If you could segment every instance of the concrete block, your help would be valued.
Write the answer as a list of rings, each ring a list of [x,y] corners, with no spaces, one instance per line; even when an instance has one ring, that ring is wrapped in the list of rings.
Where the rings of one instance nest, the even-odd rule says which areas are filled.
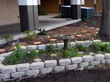
[[[88,47],[90,47],[91,44],[92,46],[92,41],[84,41],[84,45]]]
[[[94,40],[92,41],[96,43],[101,42],[101,40]]]
[[[78,68],[75,70],[81,70],[81,71],[85,69],[83,68]]]
[[[37,45],[31,45],[27,46],[28,51],[29,50],[34,50],[32,49],[37,50]]]
[[[104,60],[104,55],[102,54],[95,54],[94,59],[95,61]]]
[[[64,47],[64,43],[57,43],[57,49],[62,49]]]
[[[94,68],[94,66],[89,66],[86,68],[90,69]]]
[[[78,64],[73,64],[71,65],[66,65],[66,69],[68,70],[72,70],[78,68]]]
[[[89,62],[83,62],[79,64],[79,68],[89,67],[87,66],[89,66]]]
[[[5,57],[10,55],[14,52],[12,51],[10,52],[1,54],[0,57]]]
[[[0,63],[0,73],[2,73],[2,69],[4,65]]]
[[[57,65],[57,61],[55,60],[46,60],[44,63],[46,68],[51,67],[53,67]]]
[[[110,53],[105,53],[105,59],[110,59]]]
[[[2,69],[2,73],[4,74],[8,74],[16,72],[16,65],[9,65],[7,66],[3,66]]]
[[[71,58],[73,64],[81,63],[82,61],[82,57],[75,57]]]
[[[31,68],[32,70],[36,70],[44,68],[44,63],[42,62],[35,62],[31,64]]]
[[[30,64],[29,63],[25,63],[23,64],[19,64],[15,67],[17,67],[17,71],[20,72],[22,72],[30,70]]]
[[[105,64],[107,62],[104,60],[100,60],[101,65],[102,64]]]
[[[52,70],[52,66],[51,68],[43,68],[40,70],[42,74],[44,74],[52,72],[53,68]]]
[[[1,74],[0,72],[0,80],[5,79],[11,78],[10,74]]]
[[[81,44],[84,45],[84,41],[77,41],[76,44],[81,45]]]
[[[73,46],[71,47],[75,47],[76,45],[76,43],[75,42],[71,42],[69,43]]]
[[[46,45],[44,44],[40,45],[38,45],[38,49],[41,50],[43,49],[44,51],[46,47]]]
[[[39,72],[39,70],[28,70],[30,71],[26,71],[26,75],[31,76],[38,76]]]
[[[105,62],[106,63],[108,63],[109,65],[110,61],[110,60],[106,59]]]
[[[2,62],[5,58],[6,57],[0,57],[0,62]]]
[[[11,77],[16,78],[20,77],[25,76],[25,72],[14,72],[16,73],[11,73]]]
[[[70,65],[71,64],[71,60],[69,59],[60,59],[59,61],[59,65],[62,65],[60,66],[65,65]]]
[[[65,70],[65,66],[57,66],[53,68],[55,72],[59,72]]]
[[[89,56],[91,55],[87,56],[83,56],[83,62],[87,62],[92,61],[94,60],[94,56]]]
[[[100,63],[100,61],[90,61],[89,64],[91,66],[99,65]]]

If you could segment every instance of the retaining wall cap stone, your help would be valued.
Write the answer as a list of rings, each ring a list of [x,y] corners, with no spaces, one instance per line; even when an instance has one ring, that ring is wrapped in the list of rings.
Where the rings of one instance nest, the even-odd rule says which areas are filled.
[[[73,64],[81,63],[82,61],[82,57],[75,57],[71,58]]]
[[[94,59],[96,61],[102,60],[106,57],[102,54],[95,54]]]
[[[105,53],[105,59],[110,59],[110,53]]]
[[[31,68],[32,70],[36,70],[44,68],[44,63],[42,62],[35,62],[31,64]]]
[[[16,72],[16,65],[9,65],[7,66],[3,66],[2,69],[2,73],[4,74],[8,74]]]
[[[94,56],[86,55],[88,56],[83,56],[83,60],[84,62],[93,61],[94,60]]]
[[[25,63],[23,64],[18,64],[17,66],[17,70],[18,72],[22,72],[30,70],[30,64],[29,63]]]
[[[57,61],[55,60],[47,60],[44,62],[46,68],[47,67],[53,67],[57,65]]]
[[[71,60],[69,59],[60,59],[59,61],[59,65],[62,65],[60,66],[65,65],[70,65],[71,64]]]

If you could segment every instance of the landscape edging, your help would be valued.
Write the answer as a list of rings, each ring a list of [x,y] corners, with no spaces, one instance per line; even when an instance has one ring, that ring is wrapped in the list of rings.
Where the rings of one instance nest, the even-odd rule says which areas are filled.
[[[47,60],[43,62],[34,62],[30,64],[31,63],[22,64],[14,65],[10,65],[6,66],[1,63],[5,58],[5,57],[10,55],[13,52],[9,52],[7,53],[1,54],[0,57],[0,81],[3,80],[15,78],[27,76],[37,76],[41,74],[44,74],[49,73],[53,71],[57,72],[62,71],[66,69],[67,70],[74,70],[72,69],[79,70],[83,70],[85,68],[92,68],[96,65],[104,64],[106,63],[110,63],[110,53],[106,53],[105,55],[103,54],[96,54],[95,56],[89,55],[81,57],[77,57],[64,59],[60,59],[59,61],[53,60]],[[76,42],[69,42],[72,43],[72,47],[73,45],[74,47],[77,42],[79,44],[82,43],[88,47],[89,46],[90,46],[91,41],[81,42],[83,41],[80,41]],[[31,44],[30,49],[45,49],[46,45],[42,44],[44,45],[39,46],[38,44],[37,48],[34,44],[33,47]],[[61,43],[57,43],[56,46],[59,49],[61,49],[64,44],[62,42],[62,46],[61,47]],[[94,40],[94,42],[98,42],[101,40]],[[54,45],[55,47],[55,44]]]

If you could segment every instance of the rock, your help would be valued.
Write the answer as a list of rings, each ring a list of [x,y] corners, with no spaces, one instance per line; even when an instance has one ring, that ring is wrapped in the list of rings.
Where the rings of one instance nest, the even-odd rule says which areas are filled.
[[[79,64],[80,69],[81,68],[88,67],[89,66],[89,62],[83,62]]]
[[[82,61],[82,57],[75,57],[71,58],[73,64],[81,63]]]
[[[25,76],[25,72],[14,72],[16,73],[12,73],[11,76],[11,77],[16,78],[20,77]]]
[[[39,72],[39,70],[28,70],[30,71],[26,71],[26,75],[33,76],[38,76]]]
[[[46,60],[44,63],[46,68],[51,67],[53,67],[57,65],[57,61],[55,60]]]
[[[1,74],[0,72],[0,80],[5,79],[7,79],[11,77],[10,74]]]
[[[31,68],[32,70],[36,70],[44,68],[44,63],[42,62],[35,62],[31,64]]]
[[[68,70],[72,70],[78,68],[78,64],[73,64],[71,65],[66,65],[66,69]]]
[[[41,73],[44,74],[52,72],[53,68],[52,70],[52,66],[51,68],[43,68],[41,69]]]
[[[99,65],[100,63],[100,61],[90,61],[89,64],[91,66]]]
[[[64,65],[70,65],[71,64],[71,60],[69,59],[60,59],[59,61],[59,65],[63,66]]]
[[[96,54],[94,57],[94,59],[95,61],[104,60],[104,55],[102,54]]]
[[[83,61],[86,62],[93,61],[94,60],[94,56],[83,56]]]
[[[43,49],[44,51],[46,47],[46,45],[44,44],[40,45],[38,45],[38,49],[41,50]]]
[[[53,68],[55,72],[59,72],[65,70],[65,66],[57,66]]]

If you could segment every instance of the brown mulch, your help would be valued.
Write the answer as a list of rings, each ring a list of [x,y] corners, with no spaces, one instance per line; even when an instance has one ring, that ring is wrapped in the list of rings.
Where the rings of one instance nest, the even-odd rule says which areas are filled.
[[[76,41],[84,40],[88,40],[92,38],[97,39],[98,39],[96,36],[96,35],[98,32],[100,25],[101,17],[95,17],[88,19],[84,22],[80,22],[73,24],[68,25],[55,29],[54,29],[50,31],[45,32],[48,34],[46,35],[37,35],[35,38],[31,39],[25,38],[21,38],[19,39],[23,46],[25,44],[33,45],[34,42],[41,41],[41,44],[46,44],[50,43],[49,39],[46,37],[49,36],[53,39],[55,35],[66,34],[70,34],[77,33],[79,36],[79,34],[83,36],[81,37],[79,37],[75,36],[75,39],[69,41],[74,41],[78,40]],[[5,52],[11,51],[13,48],[12,44],[11,43],[9,44],[0,45],[0,49],[6,48],[5,49],[7,50]],[[63,41],[56,38],[57,40],[53,43],[56,43],[63,42]],[[94,25],[93,22],[94,21],[98,22],[97,23],[97,25]],[[83,31],[86,31],[86,33],[81,32]],[[94,29],[90,29],[93,28],[94,27]]]
[[[110,69],[105,69],[99,68],[101,69],[97,68],[99,69],[88,69],[90,70],[86,69],[82,71],[74,70],[68,71],[57,73],[50,73],[45,75],[33,77],[27,78],[17,81],[16,80],[13,82],[110,82]]]

